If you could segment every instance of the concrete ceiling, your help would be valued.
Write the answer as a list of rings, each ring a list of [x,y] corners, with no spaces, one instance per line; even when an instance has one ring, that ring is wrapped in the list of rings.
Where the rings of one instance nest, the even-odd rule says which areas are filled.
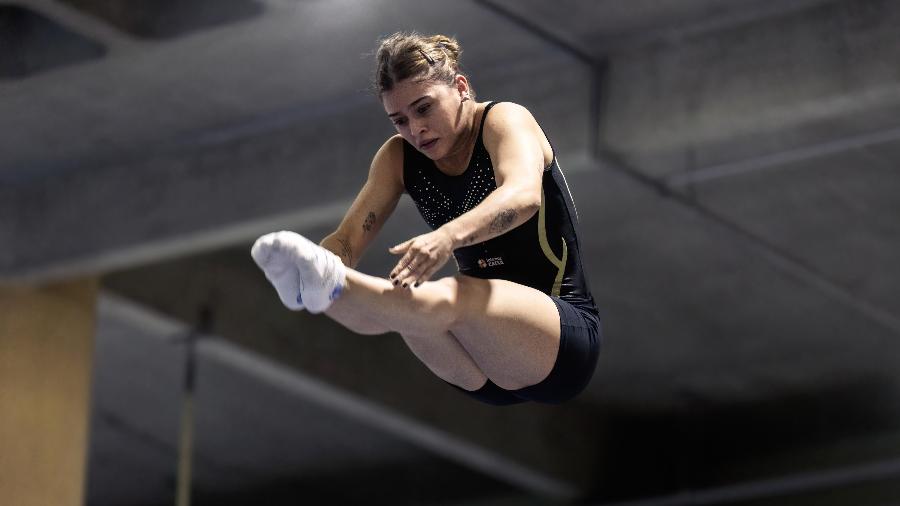
[[[533,23],[575,47],[597,58],[603,58],[613,51],[730,28],[737,25],[805,9],[824,2],[820,0],[789,0],[767,3],[750,0],[633,0],[626,3],[610,0],[591,1],[565,0],[551,3],[538,0],[483,0],[481,4],[505,14],[514,16],[521,21]]]
[[[681,504],[886,504],[899,497],[900,279],[896,266],[900,244],[900,71],[900,8],[888,1],[733,1],[547,2],[492,0],[457,2],[314,0],[231,1],[217,11],[210,0],[174,3],[34,0],[0,3],[0,27],[18,27],[0,38],[14,49],[0,66],[0,165],[0,245],[0,280],[29,283],[100,273],[107,290],[100,305],[89,504],[167,504],[173,485],[184,347],[171,339],[196,325],[201,310],[214,314],[200,349],[195,484],[199,503],[236,504],[264,496],[269,505],[340,496],[341,502],[499,504],[544,504],[578,496],[600,503]],[[372,153],[392,129],[367,89],[371,48],[378,37],[402,29],[457,34],[465,47],[464,61],[481,99],[513,100],[530,107],[555,143],[578,205],[589,276],[608,336],[597,375],[584,396],[564,407],[519,406],[501,410],[471,403],[433,378],[393,337],[361,339],[318,318],[284,312],[245,253],[255,235],[284,226],[318,238],[334,226],[362,181]],[[385,247],[424,227],[406,199],[360,269],[384,274],[391,264]]]

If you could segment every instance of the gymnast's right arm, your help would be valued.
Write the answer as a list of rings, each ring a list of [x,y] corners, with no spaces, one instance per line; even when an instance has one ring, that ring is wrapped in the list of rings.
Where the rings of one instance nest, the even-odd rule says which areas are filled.
[[[386,141],[376,154],[372,162],[367,180],[336,230],[321,241],[320,245],[338,255],[346,266],[353,268],[357,265],[363,254],[394,210],[404,190],[401,176],[403,151],[402,139],[398,134]]]

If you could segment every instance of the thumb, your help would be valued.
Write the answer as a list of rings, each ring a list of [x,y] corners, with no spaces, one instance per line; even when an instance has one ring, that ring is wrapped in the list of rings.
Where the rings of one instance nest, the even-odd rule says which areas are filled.
[[[411,239],[404,242],[389,248],[389,252],[393,254],[399,254],[403,253],[408,249],[410,244],[414,240]]]

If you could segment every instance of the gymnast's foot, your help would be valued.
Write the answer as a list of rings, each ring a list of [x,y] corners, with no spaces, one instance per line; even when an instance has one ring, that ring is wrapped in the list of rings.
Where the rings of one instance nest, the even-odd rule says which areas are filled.
[[[346,269],[339,257],[298,234],[287,231],[280,231],[261,236],[254,244],[251,250],[252,257],[275,288],[283,304],[291,310],[301,310],[305,308],[312,313],[320,313],[326,310],[334,299],[340,295],[345,283]]]

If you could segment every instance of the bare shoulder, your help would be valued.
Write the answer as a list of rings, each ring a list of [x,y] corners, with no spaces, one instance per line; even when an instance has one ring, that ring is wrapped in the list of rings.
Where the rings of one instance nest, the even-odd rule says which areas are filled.
[[[490,146],[512,137],[523,138],[529,138],[540,141],[544,138],[543,133],[537,121],[528,109],[521,105],[511,102],[501,102],[492,107],[484,122],[483,134],[486,145]]]
[[[492,107],[484,122],[483,137],[486,149],[493,154],[499,151],[504,145],[516,150],[530,149],[529,146],[536,146],[538,157],[543,158],[542,168],[551,162],[553,158],[553,152],[548,140],[538,122],[526,107],[512,102],[502,102]]]
[[[375,155],[375,162],[388,163],[392,165],[398,164],[402,165],[403,157],[403,139],[399,134],[395,134],[386,140]]]
[[[537,127],[537,122],[529,110],[525,107],[519,104],[511,102],[501,102],[492,107],[485,121],[485,128],[494,131],[500,131],[512,127]]]
[[[390,181],[402,184],[403,150],[403,139],[399,134],[388,138],[378,150],[373,159],[370,170],[370,179],[375,179],[383,182]]]

